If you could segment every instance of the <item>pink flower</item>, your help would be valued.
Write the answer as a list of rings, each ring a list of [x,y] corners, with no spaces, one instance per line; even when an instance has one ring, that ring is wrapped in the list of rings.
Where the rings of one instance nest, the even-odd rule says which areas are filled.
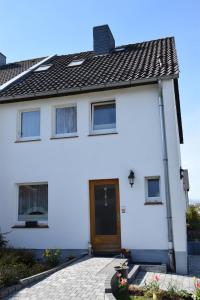
[[[120,284],[123,286],[127,284],[127,279],[123,278],[121,278]]]
[[[116,274],[119,279],[122,275],[121,273],[117,272]]]
[[[160,280],[160,276],[159,275],[155,275],[153,278],[153,280],[158,282]]]
[[[200,289],[200,281],[197,281],[195,285],[196,288],[199,289]]]

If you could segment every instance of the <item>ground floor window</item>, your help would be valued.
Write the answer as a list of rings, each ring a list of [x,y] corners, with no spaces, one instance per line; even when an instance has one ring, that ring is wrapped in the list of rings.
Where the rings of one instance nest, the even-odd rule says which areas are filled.
[[[160,192],[160,177],[149,177],[145,179],[146,183],[146,202],[159,202],[161,201]]]
[[[21,221],[46,221],[48,218],[48,184],[30,184],[26,185],[19,185],[18,211],[18,220]]]

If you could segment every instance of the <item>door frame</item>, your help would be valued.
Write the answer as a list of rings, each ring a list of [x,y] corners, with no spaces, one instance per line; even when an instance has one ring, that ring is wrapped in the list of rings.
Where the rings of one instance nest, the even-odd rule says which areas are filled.
[[[117,234],[112,236],[113,235],[108,235],[108,237],[118,237],[119,245],[119,249],[113,249],[113,253],[115,250],[120,251],[121,251],[121,228],[120,203],[119,184],[119,179],[115,178],[111,178],[113,179],[97,179],[89,180],[89,188],[90,208],[90,241],[93,248],[94,241],[96,236],[95,231],[95,216],[94,197],[94,188],[95,184],[99,185],[106,184],[114,184],[116,188],[116,208],[117,228]],[[102,252],[112,252],[112,248],[104,251]],[[103,238],[104,236],[99,235],[100,239],[101,237]],[[95,250],[96,253],[99,250]]]

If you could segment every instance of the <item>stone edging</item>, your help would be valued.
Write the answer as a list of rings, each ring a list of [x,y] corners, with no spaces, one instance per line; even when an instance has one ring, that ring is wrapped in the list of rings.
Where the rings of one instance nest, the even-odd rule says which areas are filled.
[[[87,254],[83,254],[85,255],[82,255],[73,259],[62,264],[49,270],[45,271],[41,273],[36,274],[32,276],[19,280],[19,283],[15,285],[8,287],[4,288],[1,290],[0,291],[0,299],[4,298],[4,297],[8,296],[13,293],[22,289],[28,285],[41,280],[58,271],[62,269],[76,261],[85,256]]]

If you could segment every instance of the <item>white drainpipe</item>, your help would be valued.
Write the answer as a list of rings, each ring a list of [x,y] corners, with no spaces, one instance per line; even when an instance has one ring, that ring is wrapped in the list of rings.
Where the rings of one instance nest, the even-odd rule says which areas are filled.
[[[169,176],[168,156],[167,149],[166,132],[165,121],[164,106],[162,88],[162,83],[160,79],[158,80],[159,92],[159,108],[160,120],[161,134],[162,142],[163,162],[164,171],[165,189],[166,207],[167,213],[167,217],[168,237],[168,252],[170,264],[170,267],[173,272],[175,272],[175,255],[174,250],[173,235],[173,231],[171,203],[170,189]]]

